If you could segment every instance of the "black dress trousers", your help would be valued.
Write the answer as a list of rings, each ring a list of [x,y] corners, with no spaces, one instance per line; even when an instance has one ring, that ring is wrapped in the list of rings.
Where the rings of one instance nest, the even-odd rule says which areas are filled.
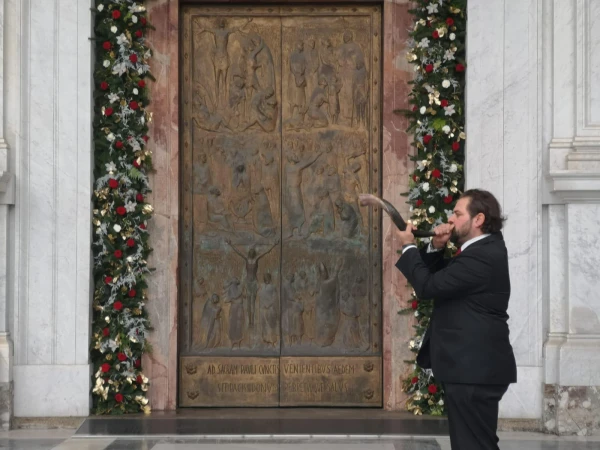
[[[444,383],[445,398],[448,414],[450,437],[452,450],[498,450],[497,428],[499,403],[508,388],[508,385],[463,384],[449,383]]]

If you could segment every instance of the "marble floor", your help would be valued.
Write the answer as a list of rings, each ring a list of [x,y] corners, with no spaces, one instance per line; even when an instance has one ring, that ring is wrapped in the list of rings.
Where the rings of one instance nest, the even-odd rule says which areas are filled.
[[[420,438],[402,437],[369,438],[353,437],[343,438],[337,437],[312,439],[301,436],[278,437],[271,439],[257,437],[249,438],[235,438],[218,440],[176,436],[146,437],[140,436],[128,438],[82,437],[75,435],[75,430],[16,430],[8,432],[0,432],[0,449],[31,450],[193,450],[352,450],[451,450],[449,439],[445,437],[424,437]],[[584,438],[570,437],[557,437],[532,433],[499,433],[501,439],[500,450],[583,450],[600,449],[600,436]]]

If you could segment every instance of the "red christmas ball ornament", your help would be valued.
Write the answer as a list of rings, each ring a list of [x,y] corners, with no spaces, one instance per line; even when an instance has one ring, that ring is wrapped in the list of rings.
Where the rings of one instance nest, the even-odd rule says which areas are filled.
[[[117,403],[122,403],[123,401],[123,395],[121,393],[117,393],[114,398]]]
[[[139,168],[141,167],[141,165],[136,158],[133,163],[134,167]]]
[[[140,20],[141,23],[144,27],[147,23],[147,21],[145,17],[141,17]]]
[[[116,141],[115,146],[118,150],[119,149],[123,148],[123,144],[124,145],[122,141]]]
[[[433,64],[428,64],[425,66],[425,70],[428,74],[429,73],[433,72],[434,67]]]
[[[135,54],[131,54],[129,57],[130,62],[135,63],[138,61],[138,56]]]
[[[112,107],[109,107],[105,108],[105,117],[106,115],[108,117],[112,115],[114,111]]]
[[[134,110],[136,110],[140,107],[139,106],[137,102],[132,100],[129,104],[130,108]]]
[[[460,148],[460,143],[458,142],[453,142],[452,145],[452,150],[455,152],[459,150]]]
[[[446,19],[446,23],[448,27],[453,26],[454,24],[454,19],[450,17]]]
[[[116,212],[117,214],[122,216],[126,215],[127,212],[125,207],[121,206],[120,206],[116,208]]]
[[[443,197],[443,201],[445,204],[449,204],[452,203],[453,199],[454,198],[450,195]]]
[[[438,39],[439,38],[439,34],[437,30],[434,30],[432,34],[432,36],[434,39]]]
[[[121,17],[121,12],[119,10],[115,10],[113,11],[112,12],[112,16],[115,21]]]
[[[119,182],[115,179],[110,178],[108,183],[110,188],[114,189],[118,188],[119,184]]]
[[[131,299],[132,298],[136,296],[136,291],[135,289],[131,289],[128,293],[128,295]]]
[[[141,138],[147,143],[149,140],[149,136],[145,135]]]
[[[106,363],[105,363],[101,365],[101,369],[103,373],[105,373],[109,372],[110,368],[111,368],[110,364]]]
[[[419,178],[415,173],[413,176],[413,178],[412,176],[414,182],[418,182]]]
[[[140,203],[143,203],[144,201],[144,196],[140,193],[139,192],[136,196],[136,201]]]
[[[412,109],[413,112],[416,112],[418,109],[417,105],[414,105]]]
[[[418,308],[418,302],[415,300],[413,300],[411,304],[412,309],[415,310]]]
[[[105,284],[110,284],[112,282],[113,278],[109,276],[107,276],[106,278],[105,276],[104,282],[105,280]]]
[[[464,72],[465,70],[465,66],[459,63],[460,64],[456,64],[455,68],[456,72]]]
[[[136,378],[137,383],[141,385],[142,383],[143,385],[143,380],[141,375],[138,375]]]
[[[436,386],[432,384],[433,385],[429,385],[428,389],[429,393],[433,395],[433,394],[437,393],[437,388]]]
[[[140,80],[138,83],[138,87],[143,88],[146,86],[146,82],[144,80]]]
[[[423,142],[425,145],[429,144],[430,140],[431,142],[432,136],[430,135],[426,135],[424,136],[423,137]]]
[[[100,83],[100,89],[103,90],[107,90],[109,88],[109,84],[105,81],[104,81]]]
[[[102,332],[104,337],[108,337],[110,333],[110,332],[109,328],[104,328]]]
[[[418,382],[418,376],[417,378],[416,376],[411,379],[412,384],[417,384]]]
[[[445,108],[446,107],[448,106],[449,102],[445,99],[444,99],[440,101],[440,105]]]
[[[136,361],[135,359],[134,365],[136,368],[140,368],[141,366],[141,360],[137,359]]]
[[[127,360],[127,356],[124,353],[120,352],[119,352],[117,356],[118,360],[122,362]]]
[[[137,38],[141,38],[143,36],[143,32],[141,30],[137,30],[135,33],[135,35]]]
[[[145,230],[146,230],[146,226],[143,222],[139,227],[140,229]]]
[[[122,251],[118,249],[114,251],[114,256],[118,259],[120,259],[122,256]]]
[[[122,310],[123,306],[122,302],[120,301],[115,301],[113,304],[113,309],[117,311],[118,311]]]
[[[107,51],[109,51],[110,50],[112,46],[110,42],[109,41],[105,41],[103,44],[103,49]]]
[[[432,172],[431,176],[436,179],[441,177],[441,173],[439,169],[434,169]]]
[[[416,206],[419,207],[423,204],[423,200],[422,199],[418,199],[416,202]]]
[[[131,238],[127,240],[127,243],[126,241],[128,247],[130,247],[130,248],[135,246],[135,240]]]

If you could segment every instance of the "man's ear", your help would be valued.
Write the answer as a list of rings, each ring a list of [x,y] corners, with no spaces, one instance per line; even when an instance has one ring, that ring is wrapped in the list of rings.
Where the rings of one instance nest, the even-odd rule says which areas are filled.
[[[481,228],[483,225],[485,221],[485,215],[482,213],[478,213],[475,217],[475,225],[477,228]]]

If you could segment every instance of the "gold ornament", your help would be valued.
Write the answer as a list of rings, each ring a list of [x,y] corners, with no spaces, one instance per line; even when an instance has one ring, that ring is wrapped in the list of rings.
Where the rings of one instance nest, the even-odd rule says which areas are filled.
[[[462,131],[459,135],[459,138],[465,140],[466,138],[466,134],[463,132]]]
[[[154,211],[153,207],[149,204],[145,204],[142,210],[145,214],[150,214]]]
[[[458,189],[454,186],[453,185],[450,189],[451,192],[453,193],[457,193],[458,191]]]

